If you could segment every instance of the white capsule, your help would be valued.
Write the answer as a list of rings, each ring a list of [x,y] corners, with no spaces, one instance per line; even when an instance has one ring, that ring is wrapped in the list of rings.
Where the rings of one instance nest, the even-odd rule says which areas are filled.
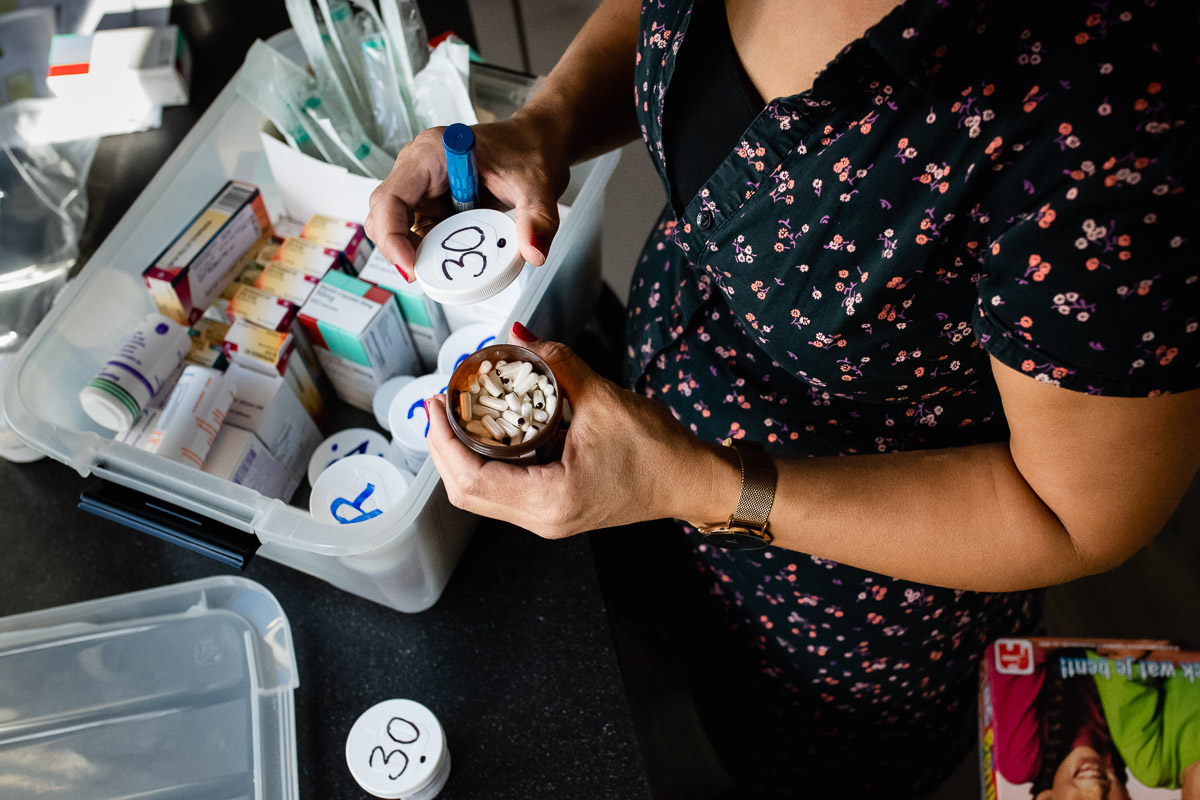
[[[519,415],[519,413],[511,410],[507,410],[502,413],[501,417],[509,422],[518,428],[519,428],[525,424],[525,418]]]
[[[547,398],[556,394],[555,389],[553,385],[548,382],[540,387]]]
[[[539,431],[531,427],[527,430],[526,430],[522,439],[522,443],[526,443],[530,441],[536,437]]]
[[[552,416],[555,410],[557,403],[557,398],[553,395],[551,395],[546,398],[546,408],[545,410],[548,416]]]
[[[478,399],[478,404],[490,409],[493,409],[499,412],[505,410],[509,407],[507,402],[501,398],[484,395]]]
[[[492,362],[488,360],[485,360],[479,365],[478,372],[481,375],[486,374],[491,371],[493,367]]]
[[[504,396],[504,399],[507,404],[507,408],[514,411],[520,411],[521,404],[517,394],[510,392]]]
[[[503,391],[499,383],[493,375],[489,374],[482,374],[481,381],[483,388],[493,397],[500,397]]]
[[[528,402],[523,402],[519,412],[522,417],[528,418],[532,418],[533,407],[532,403]]]
[[[530,430],[533,426],[532,421],[527,421],[519,427],[522,432]]]
[[[524,378],[533,372],[533,364],[529,362],[520,362],[516,377],[519,380]]]
[[[548,413],[543,410],[535,410],[532,414],[532,419],[537,422],[544,423],[548,421],[549,417]]]
[[[497,360],[495,367],[498,369],[507,365],[508,362],[505,360],[499,360],[498,362]]]
[[[497,365],[497,373],[503,377],[513,377],[520,371],[524,362],[517,361],[508,363],[501,366]]]
[[[523,377],[518,379],[514,387],[513,391],[519,395],[525,394],[531,390],[537,385],[537,381],[535,375],[531,373]]]
[[[482,423],[487,430],[494,438],[499,439],[505,435],[504,429],[502,428],[497,420],[490,417],[484,417]]]
[[[468,382],[469,390],[472,395],[477,395],[480,393],[481,389],[479,380],[477,376],[473,374],[469,377]]]
[[[563,401],[562,420],[569,424],[573,418],[573,414],[569,399],[564,397]]]
[[[536,409],[542,409],[545,405],[545,397],[540,389],[538,389],[533,392],[533,404]]]
[[[473,409],[475,419],[481,419],[486,416],[494,419],[500,416],[501,412],[497,410],[476,404]]]
[[[459,392],[459,410],[460,418],[465,422],[469,421],[473,418],[472,407],[472,395],[468,392]]]
[[[504,434],[510,437],[517,437],[519,433],[519,428],[506,419],[502,417],[494,421],[504,432]]]
[[[472,420],[466,424],[466,430],[476,436],[481,437],[485,437],[489,436],[489,432],[485,426],[478,421]]]

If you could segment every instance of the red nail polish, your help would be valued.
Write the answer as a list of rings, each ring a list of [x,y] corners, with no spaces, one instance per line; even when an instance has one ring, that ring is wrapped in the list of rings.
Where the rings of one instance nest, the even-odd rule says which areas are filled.
[[[544,265],[550,245],[549,237],[543,234],[536,233],[531,235],[531,244],[542,256]]]
[[[512,329],[513,334],[519,339],[524,342],[530,343],[539,341],[537,336],[527,329],[524,325],[519,322],[515,322]]]
[[[407,270],[398,264],[394,264],[395,269],[399,272],[406,281],[410,283],[414,280]]]

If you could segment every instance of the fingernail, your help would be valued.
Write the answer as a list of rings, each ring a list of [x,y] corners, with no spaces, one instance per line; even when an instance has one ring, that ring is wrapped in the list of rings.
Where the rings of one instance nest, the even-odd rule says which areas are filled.
[[[422,401],[425,412],[428,418],[429,414],[429,410],[428,407],[429,403],[429,399],[426,399]]]
[[[520,322],[514,322],[512,329],[512,333],[519,339],[524,342],[530,343],[538,341],[538,337],[530,331]]]
[[[536,233],[531,236],[531,244],[534,248],[542,256],[542,265],[546,260],[550,244],[549,238],[543,234]]]
[[[394,264],[395,269],[399,272],[406,281],[410,283],[414,281],[414,277],[404,268],[398,264]]]

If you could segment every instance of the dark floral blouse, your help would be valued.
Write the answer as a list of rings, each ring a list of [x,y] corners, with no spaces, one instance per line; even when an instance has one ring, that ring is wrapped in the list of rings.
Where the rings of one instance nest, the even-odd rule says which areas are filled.
[[[1196,205],[1185,185],[1194,180],[1197,146],[1197,6],[1182,0],[1055,0],[1039,3],[908,0],[846,48],[805,93],[770,101],[686,208],[665,210],[643,252],[629,295],[627,379],[636,390],[662,401],[701,439],[749,438],[784,456],[843,456],[1004,440],[1008,430],[988,357],[1063,389],[1104,395],[1145,396],[1200,387],[1200,270],[1195,239]],[[917,585],[774,547],[753,554],[715,551],[695,542],[696,559],[726,620],[754,658],[758,689],[777,731],[753,739],[745,769],[764,784],[822,786],[839,758],[860,760],[846,787],[861,788],[887,769],[881,788],[928,789],[960,758],[969,742],[977,660],[989,638],[1028,631],[1035,615],[1036,593],[980,594]],[[662,130],[676,58],[687,43],[689,0],[649,0],[643,4],[634,93],[643,136],[666,185]]]

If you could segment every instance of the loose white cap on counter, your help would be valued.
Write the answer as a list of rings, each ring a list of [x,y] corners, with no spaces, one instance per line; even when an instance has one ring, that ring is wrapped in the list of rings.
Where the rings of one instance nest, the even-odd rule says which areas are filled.
[[[388,460],[374,455],[354,455],[339,460],[323,471],[313,486],[310,498],[310,512],[318,522],[341,525],[352,524],[374,518],[398,503],[409,488],[409,480],[402,471]]]
[[[439,350],[437,372],[447,376],[451,375],[460,362],[478,350],[497,341],[496,330],[497,326],[489,323],[477,323],[459,329],[449,335]]]
[[[425,439],[428,429],[428,418],[422,404],[424,400],[446,390],[449,376],[433,374],[417,378],[400,389],[395,397],[389,410],[389,421],[394,444],[404,456],[406,465],[414,472],[419,472],[428,454],[428,447]]]
[[[525,264],[518,248],[515,220],[502,212],[491,209],[474,209],[450,216],[427,233],[417,250],[415,272],[417,281],[428,296],[434,300],[447,305],[465,305],[481,302],[497,294],[516,279]]]
[[[351,428],[337,432],[320,443],[310,458],[308,466],[308,478],[311,486],[315,486],[320,475],[335,462],[352,455],[368,455],[381,457],[387,459],[392,455],[390,442],[382,434],[367,428]]]
[[[390,430],[390,424],[388,418],[388,413],[392,401],[401,388],[414,379],[412,376],[400,375],[389,379],[383,383],[375,393],[373,397],[372,409],[378,423],[384,430]]]
[[[346,760],[352,774],[363,790],[379,798],[411,800],[432,800],[444,787],[450,771],[450,756],[443,730],[436,716],[422,704],[406,699],[392,699],[377,704],[362,714],[352,727],[346,742]]]

